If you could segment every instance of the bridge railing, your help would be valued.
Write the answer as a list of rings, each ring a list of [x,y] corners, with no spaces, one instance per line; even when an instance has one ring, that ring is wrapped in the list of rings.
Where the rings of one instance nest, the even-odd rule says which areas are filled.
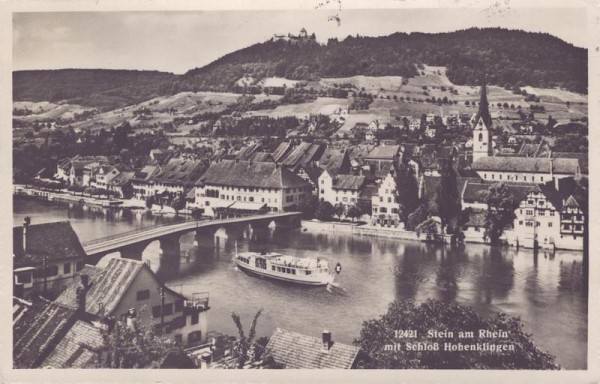
[[[200,220],[187,220],[177,223],[171,223],[157,224],[149,226],[142,227],[134,230],[123,232],[105,237],[87,241],[81,243],[85,247],[112,240],[121,238],[155,229],[180,224],[191,222],[197,222]]]

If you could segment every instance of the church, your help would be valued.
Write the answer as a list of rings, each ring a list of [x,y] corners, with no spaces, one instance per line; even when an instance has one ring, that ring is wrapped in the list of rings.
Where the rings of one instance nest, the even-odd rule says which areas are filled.
[[[492,136],[492,120],[489,109],[485,79],[481,87],[479,109],[473,124],[472,140],[473,144],[473,161],[471,169],[477,172],[479,177],[488,181],[526,183],[543,183],[568,177],[581,178],[579,160],[571,158],[557,158],[550,156],[546,157],[494,156]]]

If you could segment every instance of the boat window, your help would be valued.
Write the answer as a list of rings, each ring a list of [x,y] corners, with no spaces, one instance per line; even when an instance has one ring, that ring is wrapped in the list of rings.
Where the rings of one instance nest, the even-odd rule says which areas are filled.
[[[294,274],[296,274],[296,270],[294,269],[291,270],[292,274],[296,275]]]
[[[291,272],[290,268],[286,268],[286,273],[291,273]]]
[[[274,266],[272,266],[272,270],[275,271],[276,269],[276,267]]]
[[[306,273],[306,275],[311,275],[311,271],[309,270],[307,270]]]

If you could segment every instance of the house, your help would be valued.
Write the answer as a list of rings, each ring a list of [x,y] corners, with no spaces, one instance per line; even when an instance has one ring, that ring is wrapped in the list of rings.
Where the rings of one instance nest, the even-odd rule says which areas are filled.
[[[82,285],[89,287],[83,301],[86,314],[102,318],[109,317],[125,322],[133,315],[141,325],[154,327],[162,331],[163,335],[174,340],[177,344],[189,346],[205,342],[208,324],[209,301],[207,292],[195,294],[189,298],[165,286],[156,276],[145,262],[127,259],[111,259],[105,269],[87,265],[80,273],[81,282],[74,280],[55,301],[58,304],[76,308],[81,301],[76,294]]]
[[[504,181],[530,183],[543,183],[557,179],[569,177],[580,178],[580,173],[579,162],[577,159],[525,157],[494,156],[496,157],[481,157],[473,162],[472,167],[482,179],[493,181]]]
[[[296,209],[312,192],[311,184],[288,169],[272,162],[253,162],[229,160],[224,160],[211,164],[204,174],[195,183],[196,188],[195,207],[203,209],[208,216],[217,216],[219,211],[240,209],[247,210],[261,210],[265,205],[270,212],[280,212]]]
[[[124,187],[127,188],[126,186],[130,186],[131,190],[133,190],[131,186],[131,180],[134,176],[136,172],[130,171],[126,171],[120,173],[109,181],[106,189],[114,193],[116,197],[122,198],[126,198],[123,189]]]
[[[428,126],[430,127],[427,127],[424,133],[425,137],[430,138],[435,138],[435,137],[437,133],[437,128],[433,126]]]
[[[106,165],[108,166],[103,166],[99,168],[95,176],[95,184],[94,184],[96,188],[101,188],[109,191],[109,186],[112,180],[118,176],[122,172],[116,167]]]
[[[278,366],[288,369],[349,369],[354,367],[357,358],[360,351],[359,347],[354,346],[333,341],[331,332],[327,331],[323,332],[321,338],[314,337],[287,330],[281,328],[277,328],[269,340],[265,348],[264,355],[264,360],[271,359]]]
[[[436,115],[433,113],[431,112],[426,115],[426,122],[429,123],[434,123]]]
[[[30,218],[26,217],[22,226],[13,228],[13,266],[15,290],[16,296],[28,298],[37,294],[42,294],[46,297],[55,297],[75,276],[76,272],[83,268],[87,256],[80,242],[69,221],[54,222],[39,224],[31,224]]]
[[[411,119],[409,122],[409,130],[412,131],[416,131],[420,130],[421,126],[421,120],[419,119]]]
[[[303,142],[297,146],[286,156],[281,160],[282,166],[295,171],[300,165],[305,166],[315,166],[325,151],[326,147],[325,144]]]
[[[58,161],[57,164],[55,178],[67,182],[69,181],[70,177],[71,160],[69,158],[65,158]]]
[[[341,150],[332,148],[327,148],[324,152],[320,159],[316,162],[316,166],[322,170],[328,170],[336,174],[345,174],[351,172],[351,165],[349,153],[346,149]]]
[[[523,141],[521,146],[515,156],[532,157],[549,157],[551,152],[551,148],[547,141],[543,140],[538,143],[531,143],[525,140]],[[510,137],[509,140],[510,143]]]
[[[583,250],[584,245],[585,217],[580,205],[572,193],[575,189],[575,181],[571,179],[562,179],[537,185],[531,189],[527,196],[519,201],[519,205],[515,212],[515,218],[512,231],[507,234],[507,238],[510,244],[531,248],[539,247],[543,248],[575,250]]]
[[[69,184],[72,185],[85,186],[89,186],[90,179],[93,175],[92,174],[94,167],[102,165],[108,164],[108,160],[106,156],[76,156],[70,160],[71,165],[69,171]],[[87,166],[91,164],[95,166],[89,166],[86,171],[86,166]]]
[[[367,130],[371,132],[375,132],[379,130],[384,128],[384,125],[382,124],[377,120],[374,120],[368,125]]]
[[[340,203],[347,207],[358,203],[363,187],[365,186],[366,180],[364,176],[348,175],[342,174],[336,175],[329,171],[325,170],[321,174],[318,180],[319,184],[319,197],[320,201],[326,201],[335,206]]]
[[[174,197],[183,196],[189,189],[193,188],[195,182],[201,176],[205,169],[205,165],[203,161],[199,160],[179,159],[171,159],[164,167],[149,178],[152,194],[162,199],[165,204],[171,201]]]
[[[482,210],[473,210],[471,211],[467,211],[468,217],[467,222],[462,226],[464,237],[464,241],[471,243],[488,243],[489,241],[485,234],[486,211]]]
[[[376,179],[381,179],[387,176],[392,165],[396,165],[399,163],[402,154],[400,145],[381,145],[373,148],[363,159],[363,166],[368,164],[371,175]]]
[[[133,177],[130,179],[133,189],[134,193],[134,197],[142,200],[154,195],[154,191],[153,184],[151,180],[154,175],[160,171],[160,168],[156,165],[147,165],[142,168],[134,173]]]
[[[387,227],[397,227],[401,225],[400,214],[400,205],[398,201],[398,196],[396,180],[396,172],[395,168],[392,168],[386,177],[383,179],[378,188],[377,194],[372,197],[372,210],[371,221],[372,225]]]
[[[151,160],[152,160],[157,163],[157,164],[162,165],[166,164],[175,154],[174,150],[170,150],[166,149],[167,150],[159,149],[152,149],[149,155]]]

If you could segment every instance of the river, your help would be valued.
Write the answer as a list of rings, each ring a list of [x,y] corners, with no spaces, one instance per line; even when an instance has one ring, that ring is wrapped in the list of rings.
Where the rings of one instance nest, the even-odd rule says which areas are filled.
[[[208,290],[210,297],[209,329],[236,336],[236,329],[230,315],[231,311],[239,313],[247,330],[257,309],[264,308],[256,329],[258,336],[268,336],[278,327],[317,336],[325,329],[332,331],[334,340],[350,344],[359,334],[363,321],[377,317],[384,313],[391,301],[412,299],[419,303],[429,298],[469,305],[485,316],[496,310],[521,317],[526,331],[531,334],[540,348],[556,356],[559,363],[566,369],[585,369],[587,365],[587,298],[580,291],[582,252],[557,251],[553,255],[540,252],[536,258],[532,251],[498,248],[469,244],[463,249],[452,249],[399,240],[359,237],[341,234],[303,232],[299,230],[270,230],[261,241],[244,239],[236,241],[239,250],[272,250],[302,256],[324,257],[334,264],[339,261],[344,268],[336,280],[341,287],[330,292],[323,288],[309,288],[255,278],[237,270],[232,261],[235,243],[231,240],[216,243],[210,238],[203,238],[196,247],[192,233],[181,237],[182,259],[180,266],[160,265],[159,242],[151,243],[144,252],[143,258],[150,261],[152,269],[172,287],[188,295]],[[186,220],[182,217],[154,217],[149,212],[101,208],[28,200],[14,200],[13,221],[15,226],[22,224],[24,216],[32,216],[32,224],[69,219],[82,242],[158,223]],[[107,255],[98,265],[105,265],[108,259],[118,255]]]

